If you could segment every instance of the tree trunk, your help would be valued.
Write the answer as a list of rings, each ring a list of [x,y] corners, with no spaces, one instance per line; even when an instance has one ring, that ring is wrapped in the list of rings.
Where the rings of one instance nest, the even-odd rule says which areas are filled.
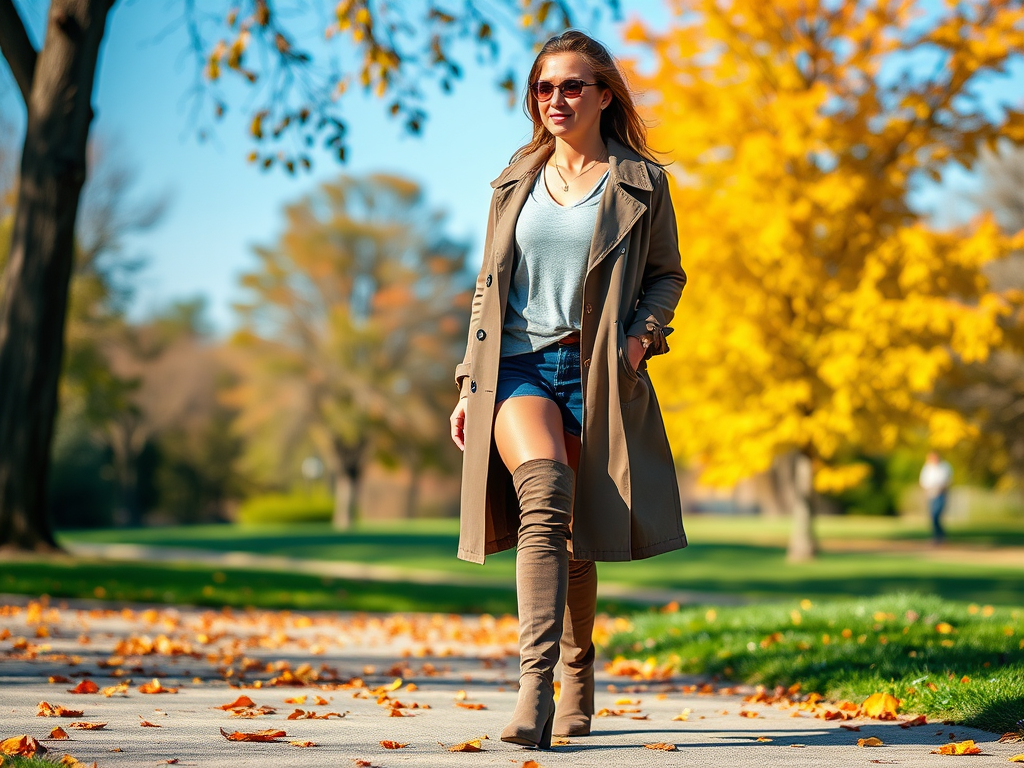
[[[0,0],[3,22],[0,32],[0,46],[16,77],[27,106],[27,124],[19,174],[16,207],[9,259],[0,290],[0,549],[50,551],[58,549],[46,514],[46,488],[51,444],[57,408],[57,388],[63,352],[65,316],[73,257],[73,243],[80,193],[86,177],[86,146],[93,113],[90,103],[100,45],[112,0],[51,0],[43,47],[37,57],[31,48],[9,0]]]
[[[332,523],[335,530],[347,530],[351,528],[356,518],[359,485],[362,472],[363,455],[366,447],[365,441],[360,441],[356,446],[348,446],[335,440],[332,459],[334,478],[334,510]]]
[[[359,485],[359,474],[345,471],[335,473],[334,484],[334,509],[332,523],[334,530],[350,530],[356,518],[356,509]]]
[[[819,551],[814,526],[813,485],[812,469],[809,457],[795,450],[781,459],[779,470],[780,494],[792,513],[791,534],[786,558],[790,562],[803,562],[814,559]]]

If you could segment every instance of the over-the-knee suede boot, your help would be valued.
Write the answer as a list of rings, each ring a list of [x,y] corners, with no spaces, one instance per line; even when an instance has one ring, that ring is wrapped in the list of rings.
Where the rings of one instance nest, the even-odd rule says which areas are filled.
[[[594,673],[595,649],[592,639],[596,607],[597,585],[597,569],[593,560],[570,560],[566,609],[560,646],[562,667],[560,696],[557,704],[553,730],[554,736],[582,736],[590,734],[592,717],[594,713]]]
[[[559,657],[559,643],[562,632],[568,580],[568,541],[573,493],[574,472],[567,464],[547,459],[536,459],[522,463],[513,474],[513,482],[517,492],[521,511],[516,560],[517,595],[520,627],[520,688],[512,722],[501,732],[501,740],[546,749],[550,747],[554,710],[553,671]]]

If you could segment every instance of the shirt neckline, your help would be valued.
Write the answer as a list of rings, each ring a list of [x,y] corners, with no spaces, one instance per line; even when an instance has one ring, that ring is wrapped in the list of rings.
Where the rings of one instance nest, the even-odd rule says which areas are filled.
[[[598,188],[603,184],[610,173],[610,166],[602,175],[588,192],[578,200],[571,204],[567,205],[562,205],[555,200],[548,189],[546,183],[544,166],[542,166],[538,176],[537,183],[542,187],[544,195],[547,201],[557,209],[566,210],[578,207],[591,200]]]

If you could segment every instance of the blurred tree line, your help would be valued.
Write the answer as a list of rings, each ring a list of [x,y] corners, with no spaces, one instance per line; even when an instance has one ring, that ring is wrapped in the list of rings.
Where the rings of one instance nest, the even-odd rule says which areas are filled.
[[[473,280],[464,267],[468,246],[445,235],[443,213],[430,208],[422,191],[412,182],[394,177],[340,178],[285,209],[286,228],[275,246],[256,248],[257,265],[241,279],[248,298],[238,305],[240,328],[227,339],[213,335],[201,297],[174,302],[139,322],[127,316],[133,278],[144,261],[125,252],[126,236],[156,225],[168,204],[166,195],[139,203],[132,171],[116,164],[100,147],[89,160],[94,172],[83,193],[83,211],[77,228],[58,416],[49,484],[49,514],[61,528],[142,524],[146,518],[185,523],[225,520],[230,506],[242,498],[272,491],[288,492],[301,485],[300,463],[311,456],[321,457],[333,482],[336,524],[345,528],[355,516],[359,481],[371,462],[411,469],[409,511],[415,507],[416,480],[426,468],[448,473],[457,466],[457,452],[447,439],[447,414],[454,391],[450,375],[461,354]],[[0,223],[0,271],[8,258],[15,187],[6,172]]]

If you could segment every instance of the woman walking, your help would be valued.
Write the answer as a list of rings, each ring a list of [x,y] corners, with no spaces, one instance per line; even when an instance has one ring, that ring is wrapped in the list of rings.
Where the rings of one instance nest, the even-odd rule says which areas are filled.
[[[669,351],[664,337],[687,277],[680,265],[675,221],[665,174],[647,147],[645,127],[614,59],[600,43],[572,29],[547,41],[531,68],[524,106],[534,125],[532,140],[515,153],[509,166],[494,180],[483,262],[474,294],[466,356],[454,374],[461,396],[451,416],[452,438],[464,452],[459,558],[482,564],[486,555],[517,546],[516,578],[520,631],[520,686],[515,713],[501,740],[549,749],[552,735],[587,735],[594,710],[594,647],[592,641],[597,581],[595,562],[644,558],[686,546],[674,467],[657,400],[645,367],[647,358]],[[553,669],[561,657],[563,670],[557,709],[554,702]]]

